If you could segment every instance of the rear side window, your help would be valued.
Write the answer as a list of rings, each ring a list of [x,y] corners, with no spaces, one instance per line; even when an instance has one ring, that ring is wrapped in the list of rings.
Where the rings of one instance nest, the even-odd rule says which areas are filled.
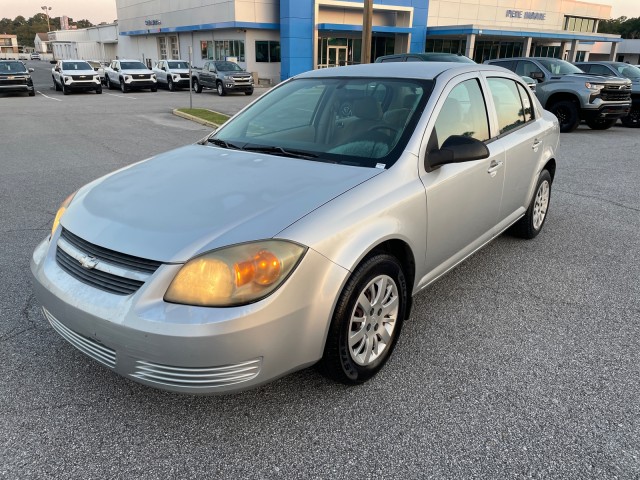
[[[460,135],[474,138],[481,141],[489,140],[489,133],[487,113],[485,102],[478,80],[473,79],[465,81],[454,87],[445,101],[436,121],[434,130],[438,140],[438,148],[441,148],[445,140],[453,135]]]
[[[530,77],[535,78],[535,74],[543,74],[543,73],[540,67],[534,63],[530,61],[519,61],[516,68],[515,73],[522,76],[526,76]]]
[[[424,60],[419,57],[411,56],[408,56],[406,60],[408,62],[420,62]]]
[[[522,103],[524,116],[525,118],[525,122],[529,122],[535,118],[533,108],[532,101],[528,90],[521,85],[517,84],[521,99]]]
[[[499,134],[503,134],[520,126],[532,119],[531,101],[527,95],[529,115],[527,120],[519,86],[516,82],[510,79],[493,77],[487,80],[494,102],[498,119],[499,127]]]

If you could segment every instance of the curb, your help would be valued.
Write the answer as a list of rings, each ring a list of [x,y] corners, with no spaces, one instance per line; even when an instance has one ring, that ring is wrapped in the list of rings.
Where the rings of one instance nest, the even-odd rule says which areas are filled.
[[[214,128],[219,128],[220,125],[208,121],[192,115],[187,113],[181,112],[177,109],[173,109],[172,112],[175,115],[183,118],[189,120],[193,121],[200,124]],[[209,110],[209,111],[223,115],[221,113]]]

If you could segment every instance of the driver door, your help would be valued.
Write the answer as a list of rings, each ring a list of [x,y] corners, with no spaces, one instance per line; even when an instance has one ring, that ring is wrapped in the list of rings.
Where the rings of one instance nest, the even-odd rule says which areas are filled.
[[[505,174],[504,164],[505,156],[504,147],[491,142],[490,122],[481,80],[472,74],[459,77],[448,84],[435,107],[435,122],[430,122],[421,152],[421,162],[426,168],[421,167],[421,179],[425,187],[427,200],[426,264],[428,275],[422,281],[427,282],[433,280],[480,247],[494,236],[498,222]],[[428,164],[427,159],[430,150],[440,147],[451,134],[472,137],[485,143],[491,155],[485,159],[443,165],[427,172]]]

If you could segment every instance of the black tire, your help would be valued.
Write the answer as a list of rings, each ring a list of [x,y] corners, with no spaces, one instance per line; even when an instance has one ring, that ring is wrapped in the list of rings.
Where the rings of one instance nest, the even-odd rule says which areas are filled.
[[[120,79],[120,88],[122,93],[127,93],[128,91],[128,89],[123,79]]]
[[[196,79],[198,78],[193,78],[192,81],[192,87],[195,93],[201,93],[203,89],[202,85],[200,85],[198,80]]]
[[[515,236],[526,239],[532,239],[539,234],[547,219],[551,196],[551,187],[552,181],[550,173],[546,170],[543,170],[540,175],[536,184],[533,197],[525,215],[512,226],[509,232]],[[545,183],[547,188],[547,196],[546,205],[544,209],[542,221],[539,223],[539,216],[536,221],[536,217],[540,212],[539,194]]]
[[[621,118],[621,121],[624,126],[630,128],[640,128],[640,107],[632,107],[632,108],[628,116]]]
[[[105,76],[105,84],[108,90],[112,90],[113,89],[113,85],[112,85],[108,76]]]
[[[65,85],[63,81],[61,84],[61,87],[63,95],[69,95],[70,91]]]
[[[578,126],[580,122],[580,118],[578,109],[575,103],[568,100],[560,101],[550,106],[549,109],[558,119],[560,124],[560,132],[567,133],[574,131]]]
[[[618,119],[590,119],[586,120],[586,124],[592,129],[597,130],[606,130],[614,126]]]
[[[31,95],[32,97],[35,96],[35,90],[33,89],[28,91],[30,97]]]
[[[217,82],[216,87],[217,92],[219,96],[226,96],[227,93],[225,88],[222,82]]]
[[[326,376],[342,383],[351,385],[363,383],[375,375],[384,365],[392,353],[400,333],[408,301],[407,283],[401,265],[395,257],[385,253],[375,253],[363,261],[355,270],[344,287],[337,302],[329,330],[322,358],[317,365],[318,370]],[[363,295],[369,298],[378,298],[375,291],[376,285],[373,281],[380,278],[392,280],[387,285],[392,292],[394,287],[397,300],[397,310],[393,322],[383,321],[392,317],[393,312],[385,313],[377,302],[372,303],[370,314],[364,311],[358,299]],[[356,350],[368,350],[369,341],[380,346],[384,331],[388,339],[374,359],[366,360],[367,353],[362,364],[355,360]],[[349,345],[349,332],[362,332],[362,338]],[[362,323],[356,320],[361,313],[363,317]],[[361,327],[352,330],[357,323]],[[390,333],[386,327],[391,327]]]
[[[168,78],[167,83],[167,87],[169,91],[174,92],[175,90],[175,86],[173,80],[170,78]]]
[[[155,87],[151,87],[150,90],[152,92],[157,92],[157,86],[153,86]]]
[[[54,89],[55,91],[59,91],[60,89],[57,82],[56,83],[55,77],[52,76]]]
[[[102,94],[102,86],[101,86],[97,88],[96,87],[95,93],[98,94]]]
[[[254,91],[252,88],[250,91],[246,91],[245,94],[245,95],[249,96],[253,95]]]

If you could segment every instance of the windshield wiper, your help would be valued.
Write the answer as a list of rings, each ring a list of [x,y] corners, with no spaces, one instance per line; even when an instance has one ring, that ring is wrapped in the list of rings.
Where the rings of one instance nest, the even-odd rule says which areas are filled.
[[[208,137],[207,142],[224,148],[240,150],[241,148],[238,146],[220,139],[214,138],[209,138]]]
[[[248,151],[271,154],[293,158],[308,159],[314,159],[318,157],[318,155],[308,152],[301,151],[288,149],[285,149],[279,146],[255,145],[246,145],[241,149]]]

